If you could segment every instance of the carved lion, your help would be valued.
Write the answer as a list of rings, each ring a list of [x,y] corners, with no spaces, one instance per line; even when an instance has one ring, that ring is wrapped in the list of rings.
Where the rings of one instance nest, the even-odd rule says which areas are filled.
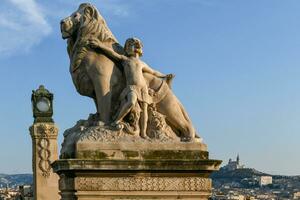
[[[80,5],[78,9],[71,15],[61,21],[61,30],[63,39],[68,39],[68,46],[67,48],[70,59],[70,71],[73,82],[78,92],[82,95],[90,97],[94,99],[96,105],[100,120],[107,124],[111,122],[111,117],[115,108],[119,105],[118,97],[125,85],[124,78],[122,74],[121,66],[117,63],[115,63],[100,52],[96,52],[88,47],[87,41],[92,38],[96,38],[109,47],[113,48],[117,52],[123,54],[123,48],[117,41],[107,26],[105,20],[99,13],[95,7],[90,4],[85,3]],[[166,121],[177,135],[182,138],[194,139],[195,135],[195,131],[188,115],[179,101],[164,80],[149,74],[144,74],[146,80],[150,88],[157,92],[154,100],[156,101],[157,111],[166,116]]]
[[[120,84],[118,81],[123,81],[122,74],[118,67],[115,64],[115,63],[103,55],[90,50],[87,46],[87,41],[91,38],[96,37],[105,44],[113,48],[117,51],[122,52],[122,48],[108,28],[104,19],[92,5],[88,4],[81,4],[78,9],[71,15],[61,21],[61,27],[62,37],[67,40],[68,46],[67,48],[70,59],[70,71],[73,82],[78,92],[82,95],[90,97],[94,99],[96,105],[100,120],[107,124],[110,120],[113,94],[112,91],[115,91]]]

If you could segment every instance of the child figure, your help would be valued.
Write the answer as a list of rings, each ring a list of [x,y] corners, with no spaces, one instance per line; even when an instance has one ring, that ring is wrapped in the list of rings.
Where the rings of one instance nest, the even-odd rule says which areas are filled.
[[[147,135],[146,134],[148,118],[148,114],[147,112],[148,106],[151,102],[151,97],[149,96],[147,84],[143,75],[143,71],[154,75],[160,78],[165,78],[169,79],[174,78],[172,74],[165,75],[159,72],[152,69],[145,63],[140,59],[143,53],[142,48],[143,46],[140,40],[136,38],[130,38],[126,40],[124,47],[125,55],[121,55],[104,45],[98,40],[90,40],[89,43],[90,47],[95,49],[99,49],[110,58],[119,62],[123,65],[124,71],[126,78],[126,87],[123,91],[121,95],[125,97],[125,102],[126,103],[122,104],[112,125],[117,126],[123,119],[132,109],[138,102],[141,108],[140,127],[140,136],[146,139]]]

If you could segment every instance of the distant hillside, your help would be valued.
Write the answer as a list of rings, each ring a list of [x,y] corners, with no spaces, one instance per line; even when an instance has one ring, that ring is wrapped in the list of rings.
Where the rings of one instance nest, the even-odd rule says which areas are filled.
[[[240,180],[246,178],[251,178],[255,176],[271,176],[271,175],[261,172],[251,168],[243,168],[241,169],[237,169],[232,171],[228,171],[221,169],[220,171],[214,172],[211,176],[212,179],[225,179],[236,180]]]
[[[7,185],[11,187],[19,185],[30,184],[32,184],[33,180],[32,174],[15,174],[11,175],[5,174],[0,174],[0,187],[6,187]]]
[[[257,186],[258,186],[258,180],[257,178],[261,176],[272,176],[273,180],[273,184],[272,187],[277,188],[275,187],[284,188],[290,190],[291,188],[294,189],[299,189],[300,187],[300,176],[288,176],[272,175],[255,170],[256,169],[246,168],[238,169],[230,171],[226,170],[223,168],[221,168],[220,171],[214,172],[211,176],[213,183],[214,188],[220,188],[224,186],[225,185],[232,187],[239,188],[251,188]]]

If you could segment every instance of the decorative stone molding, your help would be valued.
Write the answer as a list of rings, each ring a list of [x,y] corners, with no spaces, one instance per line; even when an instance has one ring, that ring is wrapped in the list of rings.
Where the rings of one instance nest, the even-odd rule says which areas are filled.
[[[61,200],[68,200],[74,199],[83,200],[93,200],[97,199],[102,200],[131,199],[147,200],[152,199],[163,199],[207,200],[211,194],[212,183],[209,175],[218,169],[221,161],[217,160],[203,159],[186,159],[176,160],[145,159],[139,160],[112,160],[105,158],[103,159],[62,159],[55,161],[52,165],[54,172],[60,175],[59,185]]]
[[[210,191],[211,187],[211,179],[207,178],[197,177],[76,177],[75,180],[75,190],[80,191]]]
[[[51,163],[50,159],[51,155],[50,146],[50,140],[47,138],[39,138],[38,141],[37,145],[38,147],[37,151],[38,153],[39,161],[38,165],[40,170],[41,170],[43,176],[47,178],[48,177],[50,176],[51,170]]]
[[[50,123],[37,123],[35,124],[29,128],[32,139],[45,138],[52,139],[56,139],[58,134],[58,129],[54,124]]]

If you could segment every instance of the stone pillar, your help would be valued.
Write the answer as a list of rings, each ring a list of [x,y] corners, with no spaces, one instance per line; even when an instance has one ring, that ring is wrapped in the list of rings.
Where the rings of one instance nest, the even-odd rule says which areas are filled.
[[[59,200],[58,179],[59,179],[58,175],[54,173],[51,167],[51,163],[58,159],[57,138],[58,133],[58,129],[54,123],[49,122],[47,123],[34,123],[30,128],[30,134],[32,138],[32,158],[34,190],[34,200]]]

